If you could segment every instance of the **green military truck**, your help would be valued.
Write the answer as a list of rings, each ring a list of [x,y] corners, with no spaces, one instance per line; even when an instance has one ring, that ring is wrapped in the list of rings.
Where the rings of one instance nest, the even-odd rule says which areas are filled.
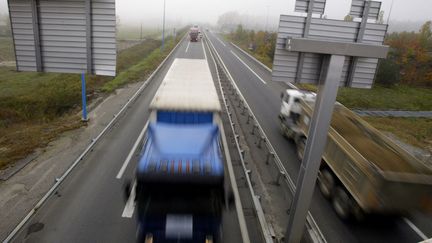
[[[336,102],[326,145],[322,160],[318,180],[318,186],[323,195],[330,200],[336,212],[341,218],[346,219],[353,217],[360,220],[366,214],[378,214],[403,215],[416,210],[432,212],[432,169],[393,142],[354,113],[339,103]],[[302,158],[308,131],[308,127],[312,116],[315,94],[310,92],[290,89],[282,93],[282,103],[279,117],[283,135],[293,139],[297,146],[298,156]]]

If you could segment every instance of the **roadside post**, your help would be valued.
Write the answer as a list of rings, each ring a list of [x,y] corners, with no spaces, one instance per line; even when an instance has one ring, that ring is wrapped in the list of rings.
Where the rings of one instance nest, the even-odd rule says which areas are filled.
[[[87,122],[89,120],[87,116],[86,91],[86,79],[84,71],[81,75],[82,91],[82,120],[83,122]]]
[[[318,85],[318,91],[309,128],[304,155],[301,164],[294,197],[291,205],[289,219],[284,242],[297,243],[302,239],[304,228],[320,166],[323,153],[326,145],[328,133],[339,86],[345,86],[363,88],[370,88],[373,82],[379,58],[386,58],[389,47],[382,44],[387,30],[387,25],[368,23],[368,18],[376,18],[382,3],[362,0],[352,0],[351,12],[354,16],[363,18],[361,22],[350,22],[317,18],[312,18],[312,13],[323,14],[325,6],[325,0],[296,0],[296,12],[307,12],[307,17],[281,15],[272,73],[272,81],[303,83],[312,83]]]
[[[166,0],[164,0],[163,5],[163,24],[162,29],[163,27],[162,34],[162,43],[161,50],[163,53],[165,41],[165,16],[166,12],[165,14],[166,8]]]

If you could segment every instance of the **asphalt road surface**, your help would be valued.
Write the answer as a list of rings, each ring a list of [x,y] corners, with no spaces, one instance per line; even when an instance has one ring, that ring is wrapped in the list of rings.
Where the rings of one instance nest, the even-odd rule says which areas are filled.
[[[277,83],[271,81],[271,73],[238,49],[228,42],[224,41],[222,37],[215,33],[210,32],[206,32],[208,38],[213,44],[227,67],[233,78],[258,120],[294,182],[296,182],[301,162],[297,158],[294,144],[283,137],[280,132],[278,117],[280,106],[280,93],[289,86],[285,84]],[[332,207],[330,202],[325,199],[318,190],[315,190],[310,211],[317,222],[320,229],[328,242],[418,242],[428,238],[432,237],[431,217],[419,213],[408,218],[391,218],[379,217],[371,219],[363,223],[347,223],[340,220],[337,216]]]
[[[204,46],[201,42],[190,43],[185,37],[177,49],[143,92],[118,122],[102,139],[94,148],[92,152],[81,162],[60,186],[55,194],[39,209],[34,217],[27,223],[13,240],[15,242],[135,242],[136,232],[136,210],[129,208],[125,209],[124,188],[125,180],[133,178],[134,172],[138,157],[134,154],[130,162],[123,166],[139,135],[143,129],[149,117],[148,107],[158,87],[175,57],[205,59]],[[225,211],[223,217],[223,233],[225,242],[242,242],[236,209]],[[123,173],[120,172],[122,167],[126,168]]]

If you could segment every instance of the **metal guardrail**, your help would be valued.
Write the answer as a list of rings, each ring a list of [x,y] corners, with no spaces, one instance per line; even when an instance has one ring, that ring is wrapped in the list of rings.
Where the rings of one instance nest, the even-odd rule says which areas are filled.
[[[249,105],[239,89],[224,63],[220,61],[221,65],[226,72],[227,78],[234,89],[237,95],[242,102],[244,108],[248,110],[248,121],[251,117],[253,121],[253,128],[252,132],[255,133],[255,129],[257,129],[260,140],[259,144],[264,143],[268,151],[266,163],[269,163],[272,158],[274,163],[279,171],[276,181],[277,184],[281,178],[283,178],[289,189],[292,194],[294,195],[296,187],[293,181],[289,175],[282,162],[276,152],[276,151],[270,142]],[[307,222],[306,226],[312,240],[317,243],[325,243],[327,242],[324,236],[320,230],[310,212],[308,212],[307,218]],[[217,52],[210,40],[209,41],[219,59],[223,60]]]
[[[56,190],[65,179],[72,171],[84,158],[87,154],[93,150],[93,148],[112,126],[116,123],[118,119],[136,98],[141,95],[142,91],[146,88],[149,83],[178,47],[182,42],[187,35],[181,38],[177,44],[157,68],[132,96],[125,105],[121,108],[119,112],[115,114],[113,118],[106,126],[98,135],[97,137],[92,139],[90,144],[87,147],[77,158],[61,177],[56,179],[56,182],[44,196],[38,202],[21,221],[3,241],[3,243],[9,243],[16,235],[21,229],[28,221],[38,210]]]
[[[229,113],[230,109],[226,102],[227,100],[224,93],[221,82],[222,77],[227,78],[227,71],[224,70],[224,66],[222,60],[211,42],[206,35],[207,38],[212,48],[206,43],[215,64],[218,80],[219,88],[222,95],[222,99],[226,110],[228,113],[228,117],[230,124],[231,129],[234,134],[234,138],[237,149],[240,159],[245,177],[250,193],[253,199],[253,204],[255,208],[257,217],[260,224],[262,236],[266,243],[273,243],[275,238],[273,231],[267,222],[258,195],[256,195],[253,189],[252,182],[250,176],[250,171],[246,167],[244,159],[244,152],[241,148],[239,142],[239,137],[234,127],[234,123]]]

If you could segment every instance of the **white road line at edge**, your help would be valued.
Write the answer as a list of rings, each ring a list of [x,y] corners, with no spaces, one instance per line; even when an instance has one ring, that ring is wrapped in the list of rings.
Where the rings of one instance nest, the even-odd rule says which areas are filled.
[[[188,41],[187,47],[185,51],[185,53],[187,53],[190,45],[190,41]]]
[[[128,199],[122,214],[122,217],[127,218],[131,218],[133,215],[135,207],[135,202],[136,180],[133,185],[130,193],[130,197]]]
[[[139,135],[133,147],[129,153],[121,168],[118,173],[116,177],[117,179],[121,179],[131,159],[143,137],[148,126],[149,122],[147,120],[147,122]]]
[[[255,73],[255,71],[253,71],[243,60],[242,61],[240,57],[231,50],[231,53],[242,63],[258,78],[262,83],[267,84],[262,78]]]
[[[204,54],[205,60],[207,60],[206,50],[205,49],[204,44],[204,40],[202,39],[201,41]]]
[[[428,238],[423,232],[408,219],[407,218],[403,218],[403,219],[413,231],[419,235],[422,239],[423,240],[427,240]]]
[[[215,36],[218,41],[224,46],[226,47],[226,44],[221,41],[217,36]]]

